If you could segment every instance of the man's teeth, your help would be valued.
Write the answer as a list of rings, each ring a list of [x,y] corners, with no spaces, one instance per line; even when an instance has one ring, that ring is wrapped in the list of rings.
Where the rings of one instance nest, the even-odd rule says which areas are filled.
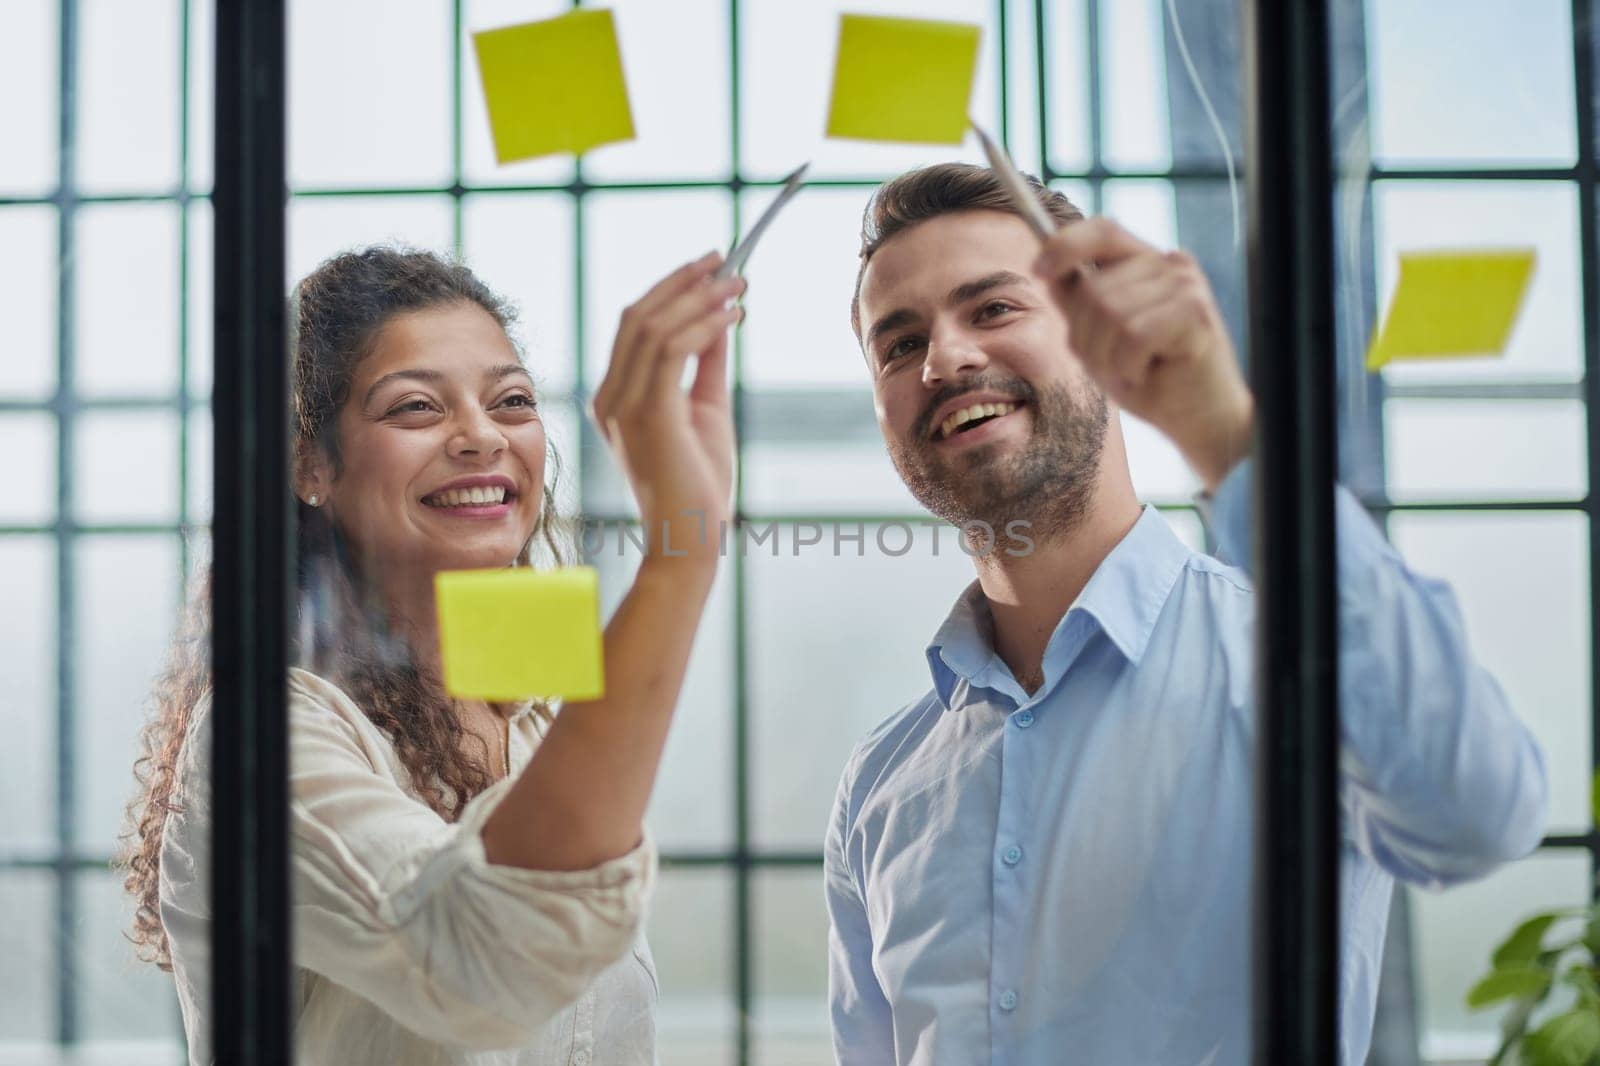
[[[951,414],[940,424],[940,439],[947,438],[958,428],[968,422],[979,418],[1000,416],[1016,410],[1018,405],[1014,403],[990,403],[986,404],[976,404]]]
[[[455,507],[477,505],[490,505],[504,502],[506,491],[503,486],[481,486],[470,488],[445,490],[423,498],[426,505],[437,507]]]

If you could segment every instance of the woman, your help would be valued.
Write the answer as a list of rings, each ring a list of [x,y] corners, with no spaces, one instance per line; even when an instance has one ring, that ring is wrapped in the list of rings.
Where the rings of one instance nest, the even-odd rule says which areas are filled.
[[[650,541],[635,582],[605,631],[606,696],[561,710],[447,698],[440,686],[432,576],[440,570],[528,565],[536,537],[560,557],[545,470],[547,445],[532,380],[508,334],[509,310],[466,269],[425,254],[377,248],[331,259],[297,286],[294,385],[299,545],[299,663],[289,679],[297,1060],[305,1066],[369,1063],[646,1063],[654,1060],[655,975],[640,931],[656,863],[641,822],[717,560],[716,546],[697,532],[728,513],[734,445],[725,376],[727,331],[743,314],[728,305],[744,284],[712,278],[721,258],[712,253],[672,273],[623,314],[607,375],[594,397],[593,414],[631,482]],[[128,856],[128,887],[138,901],[134,940],[176,977],[193,1064],[210,1064],[208,663],[203,632],[180,642],[146,734]],[[689,354],[700,356],[692,387],[679,387]]]

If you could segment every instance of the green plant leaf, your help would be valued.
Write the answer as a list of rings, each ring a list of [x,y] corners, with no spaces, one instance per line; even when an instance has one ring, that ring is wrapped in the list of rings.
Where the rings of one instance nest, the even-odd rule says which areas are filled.
[[[1588,964],[1580,962],[1570,966],[1562,976],[1561,980],[1577,989],[1583,1005],[1592,1011],[1600,1011],[1600,982],[1597,982],[1595,970]]]
[[[1524,1047],[1525,1057],[1530,1066],[1585,1066],[1600,1047],[1600,1015],[1590,1008],[1580,1007],[1549,1019],[1526,1038]]]
[[[1600,826],[1600,773],[1596,773],[1592,783],[1591,800],[1592,816],[1595,824]]]
[[[1468,992],[1466,1000],[1468,1008],[1477,1009],[1507,999],[1522,999],[1542,996],[1549,990],[1552,980],[1551,971],[1530,965],[1515,965],[1494,970],[1479,980]]]
[[[1600,961],[1600,909],[1591,910],[1590,915],[1586,924],[1583,942],[1594,960]]]
[[[1544,935],[1555,921],[1571,912],[1556,911],[1538,914],[1523,921],[1495,950],[1492,956],[1492,967],[1499,969],[1512,965],[1533,963],[1539,956]]]

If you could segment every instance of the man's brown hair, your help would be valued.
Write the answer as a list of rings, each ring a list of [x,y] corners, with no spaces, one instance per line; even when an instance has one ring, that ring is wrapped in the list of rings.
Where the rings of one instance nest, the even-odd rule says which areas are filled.
[[[943,215],[968,210],[986,209],[1020,215],[992,169],[961,163],[941,163],[911,171],[885,182],[874,192],[864,210],[861,228],[860,264],[851,306],[851,323],[858,340],[861,336],[859,301],[861,282],[871,257],[887,241],[914,225]],[[1046,211],[1060,224],[1083,219],[1085,214],[1064,195],[1048,188],[1031,175],[1023,176]]]

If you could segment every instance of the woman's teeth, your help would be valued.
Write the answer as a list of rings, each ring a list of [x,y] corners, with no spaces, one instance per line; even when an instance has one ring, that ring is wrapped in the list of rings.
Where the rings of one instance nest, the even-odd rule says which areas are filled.
[[[499,504],[504,502],[506,491],[503,486],[482,486],[470,488],[446,490],[429,495],[422,500],[424,504],[434,507],[455,507]]]
[[[956,412],[947,417],[940,426],[940,439],[946,439],[961,426],[976,419],[1001,416],[1017,409],[1017,403],[1000,403],[976,404]]]

